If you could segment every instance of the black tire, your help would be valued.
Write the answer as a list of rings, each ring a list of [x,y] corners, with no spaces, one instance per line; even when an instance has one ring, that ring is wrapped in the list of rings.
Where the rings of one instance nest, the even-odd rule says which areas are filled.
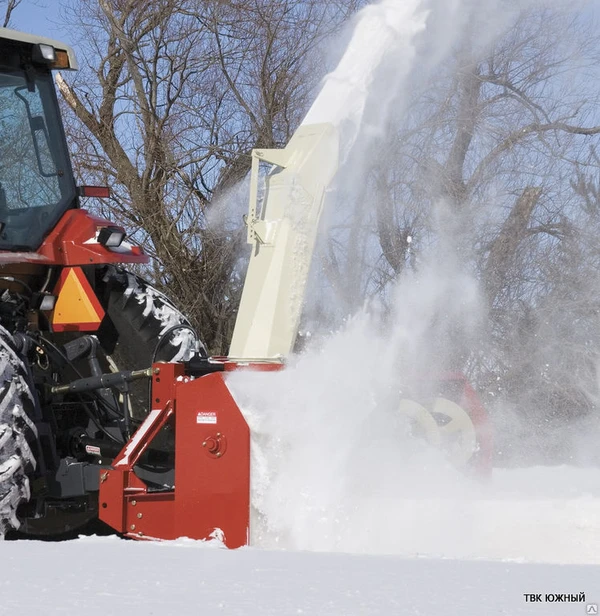
[[[30,445],[36,439],[37,431],[31,419],[34,404],[34,400],[29,383],[28,369],[14,347],[12,337],[7,330],[0,326],[0,540],[10,529],[18,529],[20,524],[16,514],[20,504],[29,500],[30,492],[28,475],[35,469],[36,463]]]
[[[107,314],[98,334],[103,351],[109,355],[119,369],[135,370],[149,367],[153,361],[179,361],[188,359],[195,350],[207,357],[205,347],[187,319],[167,297],[142,278],[123,269],[109,266],[97,270],[96,291]],[[147,385],[134,383],[130,387],[135,419],[141,419],[149,412]]]

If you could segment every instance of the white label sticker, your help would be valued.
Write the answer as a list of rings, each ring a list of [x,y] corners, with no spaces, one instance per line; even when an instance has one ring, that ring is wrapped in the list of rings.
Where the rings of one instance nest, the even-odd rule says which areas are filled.
[[[86,453],[93,455],[100,456],[101,456],[101,451],[99,447],[90,445],[86,445],[85,448]]]
[[[199,424],[217,424],[217,413],[214,411],[208,411],[206,412],[197,412],[196,423]]]

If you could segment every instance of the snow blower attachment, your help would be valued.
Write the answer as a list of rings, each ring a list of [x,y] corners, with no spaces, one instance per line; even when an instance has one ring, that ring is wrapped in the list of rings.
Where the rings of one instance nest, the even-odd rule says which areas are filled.
[[[223,378],[225,372],[235,370],[275,371],[283,368],[283,364],[269,363],[253,364],[197,359],[181,364],[156,364],[152,369],[152,398],[155,407],[126,446],[113,461],[111,467],[100,473],[99,518],[124,536],[139,539],[189,537],[199,539],[218,539],[231,549],[248,544],[250,529],[250,430]],[[421,426],[426,421],[428,442],[442,447],[444,432],[452,432],[467,440],[452,443],[448,453],[455,464],[460,467],[468,462],[476,473],[485,474],[490,464],[491,444],[486,415],[475,393],[461,374],[448,374],[437,382],[439,394],[430,411],[413,400],[400,400],[399,412],[412,414]],[[157,485],[140,479],[138,466],[160,431],[170,425],[175,432],[174,485]],[[440,428],[433,418],[440,415],[450,417]],[[470,447],[475,453],[472,459],[466,460],[465,453]]]
[[[149,262],[143,250],[127,241],[124,228],[81,209],[81,198],[107,196],[106,187],[76,187],[50,71],[76,69],[74,53],[64,43],[0,28],[0,347],[0,536],[69,537],[100,520],[122,535],[137,539],[220,538],[230,548],[248,544],[250,501],[250,431],[223,378],[231,370],[279,371],[294,345],[324,197],[338,167],[338,132],[331,124],[302,125],[284,149],[253,152],[250,206],[246,223],[252,252],[228,359],[210,359],[190,323],[165,295],[125,267]],[[453,454],[457,462],[490,467],[485,414],[463,377],[441,379],[434,405],[399,401],[398,411],[410,415],[430,440],[438,444],[455,435]]]
[[[248,544],[250,500],[250,435],[248,426],[225,384],[220,372],[226,365],[206,362],[200,369],[204,372],[216,371],[194,380],[189,377],[199,372],[187,364],[156,364],[152,370],[152,398],[153,408],[134,436],[111,464],[111,468],[100,472],[99,518],[119,532],[129,537],[172,539],[182,536],[201,539],[213,537],[221,539],[230,549]],[[174,486],[145,482],[136,475],[136,466],[141,463],[151,442],[168,426],[172,426],[175,432],[174,453]]]

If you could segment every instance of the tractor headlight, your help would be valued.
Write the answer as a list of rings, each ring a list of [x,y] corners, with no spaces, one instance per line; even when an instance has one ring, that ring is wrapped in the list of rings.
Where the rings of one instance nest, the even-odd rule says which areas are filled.
[[[32,61],[37,64],[43,64],[52,69],[67,69],[71,68],[68,52],[66,50],[58,49],[48,44],[40,43],[32,46]]]
[[[123,229],[116,227],[108,226],[110,227],[105,227],[100,230],[98,236],[98,242],[107,248],[114,248],[119,247],[125,238],[126,234]]]
[[[52,64],[56,62],[56,54],[55,49],[52,45],[44,44],[39,43],[33,47],[32,56],[33,61],[36,62],[48,64]]]

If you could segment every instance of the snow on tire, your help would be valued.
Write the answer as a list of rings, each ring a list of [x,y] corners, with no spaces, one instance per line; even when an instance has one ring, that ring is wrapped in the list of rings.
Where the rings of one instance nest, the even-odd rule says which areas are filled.
[[[205,348],[188,320],[167,297],[141,278],[127,271],[109,266],[104,272],[97,290],[110,320],[118,332],[119,343],[122,348],[121,352],[127,354],[127,360],[121,363],[131,369],[146,367],[154,359],[173,362],[188,360],[196,351],[207,356]],[[103,329],[101,326],[100,334],[101,342],[103,338]]]
[[[35,459],[29,444],[36,437],[36,429],[28,414],[33,407],[33,397],[28,382],[28,370],[12,344],[12,336],[0,325],[0,540],[11,529],[18,529],[17,509],[19,504],[28,500],[30,496],[28,473],[35,469]]]

